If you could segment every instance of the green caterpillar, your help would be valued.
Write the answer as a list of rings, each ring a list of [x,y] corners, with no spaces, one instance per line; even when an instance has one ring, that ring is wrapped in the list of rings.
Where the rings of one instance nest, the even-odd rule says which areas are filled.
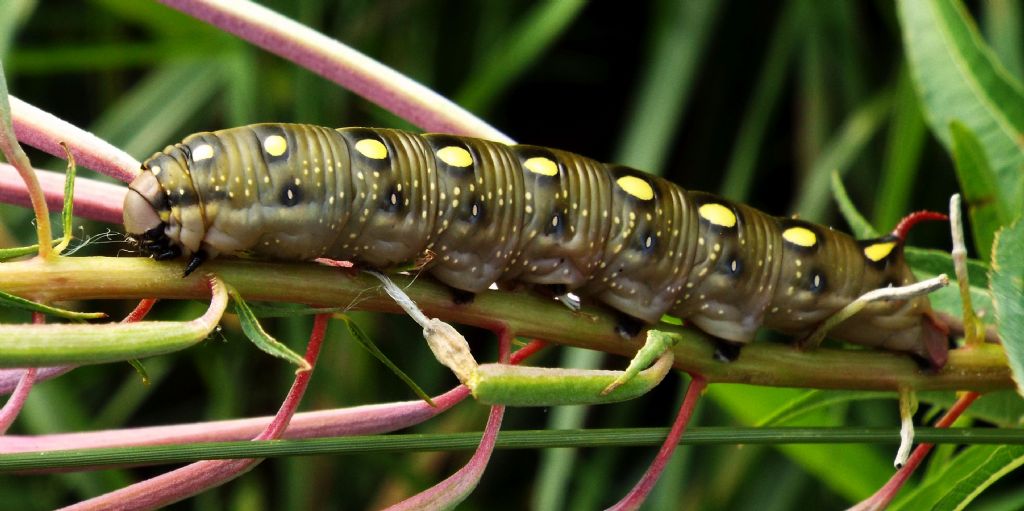
[[[747,344],[761,326],[800,336],[868,290],[915,281],[903,258],[902,238],[894,236],[862,241],[813,223],[776,217],[707,193],[687,191],[667,181],[624,166],[609,165],[561,150],[438,134],[417,134],[391,129],[352,128],[334,129],[298,124],[260,124],[192,135],[147,160],[125,199],[124,222],[128,234],[138,240],[143,251],[159,259],[189,256],[188,273],[206,259],[223,254],[306,261],[319,257],[352,261],[365,267],[385,269],[413,261],[430,250],[436,254],[426,271],[455,290],[476,294],[496,282],[541,285],[595,300],[650,325],[667,313],[686,319],[716,338]],[[939,368],[947,358],[947,338],[932,314],[928,300],[924,298],[874,304],[830,332],[833,337],[858,344],[911,353]]]

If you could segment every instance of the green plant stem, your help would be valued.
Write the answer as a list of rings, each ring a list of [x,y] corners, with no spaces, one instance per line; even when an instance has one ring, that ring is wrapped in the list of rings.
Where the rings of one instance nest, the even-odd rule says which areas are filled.
[[[790,346],[772,343],[754,343],[744,348],[739,359],[729,364],[714,360],[713,346],[705,335],[694,330],[662,324],[657,329],[680,334],[681,340],[673,349],[676,369],[705,376],[709,382],[733,382],[772,386],[894,391],[902,387],[918,390],[993,390],[1013,387],[1005,354],[999,346],[986,345],[967,350],[952,350],[946,367],[934,374],[921,371],[909,357],[880,351],[840,349],[797,350]],[[420,277],[413,284],[410,277],[395,274],[394,279],[428,315],[452,322],[494,329],[505,325],[518,335],[632,357],[643,341],[640,337],[626,341],[616,333],[614,316],[589,307],[575,313],[553,301],[528,293],[484,292],[478,295],[472,304],[454,307],[449,289]],[[181,279],[181,263],[162,263],[140,258],[77,257],[6,263],[0,267],[0,290],[32,299],[57,300],[97,298],[128,299],[151,297],[209,300],[209,292],[199,275]],[[206,264],[203,270],[217,274],[250,300],[304,303],[326,306],[353,306],[365,310],[399,313],[398,305],[381,291],[375,278],[355,275],[314,264],[218,260]]]

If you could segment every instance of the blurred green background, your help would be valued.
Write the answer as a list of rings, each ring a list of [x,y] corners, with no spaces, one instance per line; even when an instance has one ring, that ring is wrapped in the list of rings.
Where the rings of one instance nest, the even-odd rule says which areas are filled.
[[[573,2],[373,0],[277,0],[260,2],[342,41],[452,98],[518,141],[561,148],[661,174],[686,188],[713,191],[779,215],[791,214],[846,230],[829,195],[827,173],[839,169],[855,202],[879,230],[889,230],[904,213],[923,208],[942,210],[957,186],[951,159],[927,129],[909,77],[894,6],[888,1],[727,1]],[[121,147],[140,160],[189,133],[263,121],[414,128],[322,78],[154,2],[131,0],[0,0],[0,49],[12,93]],[[128,364],[84,368],[38,386],[12,432],[36,434],[272,414],[289,385],[292,368],[253,349],[229,322],[217,339],[180,354],[143,361],[153,381],[146,387]],[[889,477],[894,445],[805,447],[724,446],[682,448],[645,509],[839,509],[869,494]],[[319,456],[267,461],[243,478],[176,506],[185,509],[375,509],[441,480],[464,463],[469,452],[404,454]],[[611,504],[628,491],[654,455],[651,448],[604,448],[575,451],[497,451],[478,490],[459,509],[595,509]],[[412,393],[334,324],[303,410],[412,399]],[[667,426],[678,402],[678,376],[648,397],[630,403],[586,409],[512,409],[504,428]],[[82,499],[164,471],[165,467],[70,474],[0,477],[0,509],[45,509]],[[433,359],[410,321],[354,314],[389,356],[431,393],[450,387],[455,379]],[[751,425],[802,391],[713,385],[696,416],[697,425]],[[1024,8],[1013,0],[993,0],[968,4],[986,39],[1012,75],[1024,78]],[[898,426],[895,399],[842,403],[810,413],[794,424]],[[487,408],[466,403],[415,430],[425,432],[475,431],[482,428]],[[0,204],[0,243],[30,243],[34,234],[28,210]],[[1005,480],[975,503],[975,509],[1012,509],[1024,505],[1024,491]],[[620,367],[624,361],[565,350],[547,350],[539,363]],[[267,322],[280,339],[301,348],[309,329],[308,317]],[[948,246],[946,226],[934,225],[916,229],[910,242],[943,250]],[[198,315],[202,303],[162,303],[154,314],[161,318]],[[471,330],[469,337],[480,353],[494,353],[489,333]],[[63,170],[63,162],[30,152],[36,167]],[[126,245],[111,243],[87,247],[87,253],[118,254]],[[131,304],[88,304],[122,315]],[[120,227],[84,222],[89,235]],[[4,321],[25,321],[23,314],[0,312]]]

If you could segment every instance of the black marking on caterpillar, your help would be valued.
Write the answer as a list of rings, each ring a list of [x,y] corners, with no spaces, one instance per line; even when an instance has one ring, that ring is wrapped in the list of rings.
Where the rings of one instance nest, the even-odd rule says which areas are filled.
[[[748,343],[761,326],[802,337],[844,305],[871,289],[914,281],[902,255],[902,240],[893,236],[860,242],[842,233],[802,220],[775,217],[707,193],[686,191],[667,181],[624,166],[608,165],[557,149],[496,143],[472,138],[368,128],[332,129],[306,125],[262,124],[194,135],[148,158],[125,201],[125,230],[140,242],[143,251],[161,258],[190,256],[192,269],[206,257],[239,254],[275,259],[310,260],[320,257],[349,261],[380,270],[406,265],[427,253],[436,253],[427,271],[465,300],[496,282],[504,288],[525,285],[566,290],[625,314],[620,330],[635,336],[638,325],[655,323],[665,313],[682,317],[715,337],[731,343]],[[905,301],[873,304],[832,331],[834,338],[914,354],[939,368],[946,361],[947,339],[934,325],[926,297]]]

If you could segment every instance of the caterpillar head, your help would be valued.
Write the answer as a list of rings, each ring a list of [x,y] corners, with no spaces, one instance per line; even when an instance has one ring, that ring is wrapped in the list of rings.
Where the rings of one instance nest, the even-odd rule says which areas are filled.
[[[144,171],[131,182],[124,201],[123,212],[124,225],[127,235],[136,241],[144,255],[151,256],[158,260],[172,259],[181,255],[181,247],[166,234],[168,223],[162,220],[159,211],[166,202],[165,195],[156,177],[150,171]]]
[[[157,153],[143,164],[141,173],[130,183],[123,207],[123,219],[127,234],[138,243],[143,254],[162,260],[171,259],[184,255],[190,258],[185,272],[186,276],[199,266],[210,254],[204,250],[202,242],[206,234],[203,207],[193,184],[188,165],[191,158],[187,146],[177,144]]]

